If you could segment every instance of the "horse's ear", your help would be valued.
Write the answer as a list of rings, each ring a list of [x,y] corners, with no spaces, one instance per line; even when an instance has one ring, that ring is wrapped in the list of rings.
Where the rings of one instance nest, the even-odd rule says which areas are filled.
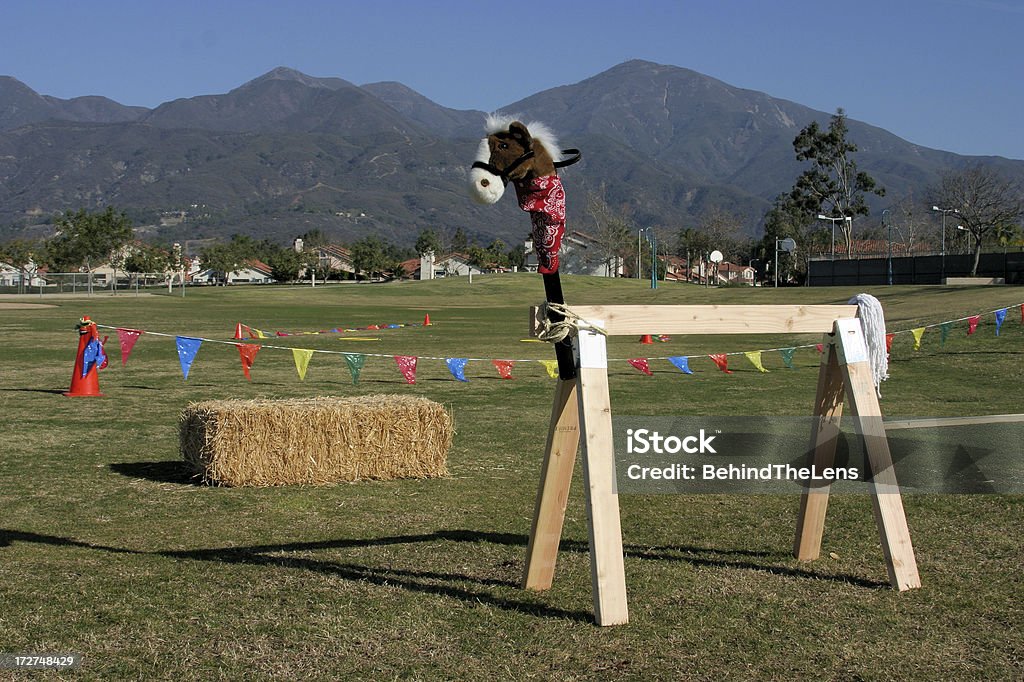
[[[514,121],[509,126],[509,131],[513,138],[519,142],[525,148],[529,148],[531,139],[531,136],[526,126],[522,123],[518,121]]]

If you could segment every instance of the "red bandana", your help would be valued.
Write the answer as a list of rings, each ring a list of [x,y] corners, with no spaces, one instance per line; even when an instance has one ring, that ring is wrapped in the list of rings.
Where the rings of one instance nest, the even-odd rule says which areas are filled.
[[[552,274],[558,272],[560,244],[565,230],[565,194],[560,178],[555,175],[534,178],[527,186],[515,185],[520,208],[531,214],[533,244],[538,257],[538,271],[542,274]]]

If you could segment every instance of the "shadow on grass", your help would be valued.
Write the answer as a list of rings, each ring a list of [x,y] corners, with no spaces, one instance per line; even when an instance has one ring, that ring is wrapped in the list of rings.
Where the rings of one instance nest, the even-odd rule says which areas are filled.
[[[40,393],[58,395],[64,394],[69,389],[53,389],[31,388],[23,387],[21,388],[0,388],[0,391],[9,392],[19,392]]]
[[[517,589],[519,584],[506,580],[484,578],[453,572],[379,567],[294,554],[335,549],[360,548],[445,541],[495,544],[526,548],[528,539],[525,535],[464,530],[441,530],[430,533],[359,539],[346,539],[187,550],[144,551],[93,544],[63,537],[0,529],[0,547],[8,546],[14,541],[35,543],[61,547],[77,547],[114,553],[166,557],[171,559],[303,570],[351,581],[453,598],[471,604],[485,604],[505,610],[543,617],[589,622],[594,619],[589,612],[562,609],[541,603],[511,598],[489,592],[486,588]],[[827,580],[872,589],[887,588],[889,584],[849,575],[829,575],[778,564],[773,553],[688,546],[647,546],[625,545],[626,558],[660,561],[681,561],[695,566],[759,571],[775,575],[816,580]],[[562,552],[589,553],[588,543],[565,539],[559,547]],[[485,589],[475,589],[467,584],[477,585]]]
[[[113,463],[109,465],[111,471],[130,478],[143,479],[160,483],[169,483],[198,486],[204,486],[200,474],[196,474],[184,460],[173,460],[158,462],[137,462]]]

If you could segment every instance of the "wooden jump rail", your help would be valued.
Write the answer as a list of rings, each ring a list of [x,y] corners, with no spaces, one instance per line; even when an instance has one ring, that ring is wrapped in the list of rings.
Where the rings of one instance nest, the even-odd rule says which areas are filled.
[[[605,331],[608,336],[652,334],[824,334],[809,457],[809,463],[819,468],[832,466],[844,396],[857,420],[873,474],[871,484],[874,512],[891,585],[901,591],[921,585],[870,368],[864,333],[854,305],[674,305],[670,306],[570,306],[570,313]],[[552,583],[572,475],[581,434],[595,623],[606,626],[628,623],[628,612],[618,496],[614,491],[614,452],[605,337],[583,326],[573,341],[573,352],[578,371],[575,380],[558,379],[524,570],[523,587],[534,590],[547,590]],[[819,556],[830,487],[807,483],[801,495],[793,554],[800,560],[813,560]]]

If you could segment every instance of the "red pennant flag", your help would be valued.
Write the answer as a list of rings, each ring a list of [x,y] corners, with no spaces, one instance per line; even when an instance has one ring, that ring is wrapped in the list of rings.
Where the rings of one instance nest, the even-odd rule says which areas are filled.
[[[1024,323],[1024,304],[1022,304],[1021,307],[1021,321],[1023,325]]]
[[[968,335],[972,335],[975,332],[980,321],[980,315],[970,317],[967,321],[969,326],[968,331]]]
[[[648,359],[644,358],[633,358],[626,361],[639,371],[648,376],[652,376],[652,372],[650,371]]]
[[[251,381],[250,370],[253,364],[256,355],[262,347],[260,345],[248,344],[235,344],[238,349],[244,374],[247,380]]]
[[[894,333],[887,333],[885,337],[886,343],[886,348],[887,354],[891,353],[891,350],[894,337]]]
[[[418,358],[415,356],[393,356],[407,384],[415,384],[416,372]]]
[[[732,373],[732,371],[728,369],[728,358],[726,354],[710,354],[709,357],[713,360],[720,370],[728,374]]]
[[[820,344],[816,344],[816,348],[817,352],[822,353],[823,353],[823,344],[819,343]]]
[[[259,338],[258,333],[254,332],[252,328],[244,324],[243,326],[248,335],[249,339],[254,339]]]
[[[117,328],[117,333],[120,345],[122,358],[122,366],[126,365],[129,356],[139,336],[145,332],[140,330]]]
[[[492,363],[496,368],[499,374],[502,379],[513,379],[512,374],[512,369],[515,361],[507,360],[492,360]]]

